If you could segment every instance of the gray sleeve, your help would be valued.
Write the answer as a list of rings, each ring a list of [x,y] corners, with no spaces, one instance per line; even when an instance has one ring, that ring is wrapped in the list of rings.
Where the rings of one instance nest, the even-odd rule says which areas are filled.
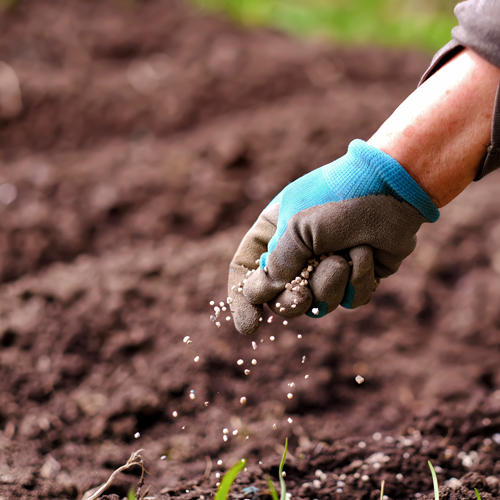
[[[443,47],[434,57],[429,67],[422,77],[420,84],[422,83],[465,47],[471,48],[487,61],[500,68],[500,0],[467,0],[458,4],[454,11],[459,23],[452,31],[453,40]],[[478,180],[500,167],[500,84],[494,106],[491,142],[484,162],[475,180]]]

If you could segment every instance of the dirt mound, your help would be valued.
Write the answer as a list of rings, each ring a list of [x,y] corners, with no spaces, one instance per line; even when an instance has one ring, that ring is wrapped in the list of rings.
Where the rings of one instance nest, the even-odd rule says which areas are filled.
[[[422,229],[418,248],[397,274],[381,285],[371,304],[356,311],[340,310],[319,321],[304,317],[285,326],[276,319],[251,340],[237,335],[223,312],[220,330],[209,319],[211,301],[224,302],[227,266],[241,237],[272,196],[294,178],[343,154],[352,138],[367,138],[415,86],[429,59],[422,55],[364,48],[350,49],[300,42],[269,30],[242,30],[222,19],[200,13],[174,0],[152,0],[140,3],[23,1],[0,19],[0,54],[18,75],[23,101],[22,114],[0,122],[0,184],[16,187],[14,202],[0,204],[1,246],[0,335],[0,498],[75,498],[103,482],[135,449],[143,448],[151,474],[146,480],[156,498],[200,498],[214,493],[219,475],[242,456],[249,461],[234,487],[235,498],[266,497],[268,476],[276,480],[285,437],[291,442],[286,481],[293,498],[379,498],[382,479],[389,498],[421,498],[432,489],[427,459],[436,466],[445,499],[473,498],[476,486],[487,500],[499,495],[500,431],[499,312],[499,175],[473,186],[442,215],[440,222]],[[138,480],[140,471],[131,469],[106,492],[122,498]],[[355,382],[356,374],[366,378],[361,386]]]

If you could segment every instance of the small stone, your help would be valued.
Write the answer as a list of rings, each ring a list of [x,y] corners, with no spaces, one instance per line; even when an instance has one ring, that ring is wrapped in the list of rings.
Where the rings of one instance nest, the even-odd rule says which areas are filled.
[[[228,309],[224,306],[224,308],[223,306],[221,310],[224,312]]]
[[[306,374],[304,378],[307,379],[309,378],[309,374]]]
[[[222,463],[223,463],[221,459],[220,458],[217,462],[217,465],[222,465]]]
[[[305,355],[302,357],[302,363],[305,363],[306,359],[307,359]]]
[[[232,304],[233,300],[231,297],[228,297],[227,299],[227,303],[230,304]]]
[[[229,432],[228,428],[224,428],[223,430],[223,434],[228,434]]]
[[[235,436],[238,434],[238,430],[236,429],[235,431],[234,429],[232,433],[234,437]]]
[[[278,302],[277,304],[276,302],[276,308],[280,308],[281,306],[282,305]]]
[[[287,283],[285,286],[285,289],[290,290],[292,290],[293,287],[292,287],[291,283]]]
[[[252,347],[255,351],[257,349],[257,345],[255,341],[252,341]]]
[[[207,407],[209,404],[209,402],[207,401],[204,402],[205,407]]]
[[[218,328],[222,325],[221,324],[220,322],[217,322],[215,323]]]
[[[278,310],[281,312],[285,311],[285,307],[282,307]]]
[[[363,383],[365,379],[360,375],[358,375],[355,377],[355,381],[359,384],[362,384]]]

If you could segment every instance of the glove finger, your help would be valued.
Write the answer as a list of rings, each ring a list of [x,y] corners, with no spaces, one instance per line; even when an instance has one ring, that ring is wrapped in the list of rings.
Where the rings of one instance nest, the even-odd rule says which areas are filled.
[[[228,296],[231,300],[230,307],[236,328],[242,335],[250,335],[258,329],[262,320],[263,305],[249,303],[242,292],[245,282],[258,267],[258,261],[260,257],[267,249],[268,244],[275,232],[279,209],[279,202],[267,207],[261,214],[255,223],[242,240],[230,264],[228,280]]]
[[[311,317],[316,318],[322,317],[336,309],[343,299],[350,274],[351,269],[347,261],[342,257],[338,255],[333,255],[321,261],[309,278],[309,283],[313,297],[313,304],[306,314]]]
[[[341,303],[342,306],[349,309],[353,309],[366,304],[370,301],[372,293],[375,291],[378,285],[378,281],[375,277],[374,267],[373,252],[372,248],[367,245],[361,245],[349,249],[349,255],[352,261],[352,269],[351,274],[344,297]]]
[[[295,290],[290,290],[286,289],[275,297],[273,300],[268,302],[269,308],[275,313],[285,318],[295,318],[305,314],[312,304],[313,296],[311,292],[307,286],[301,286],[297,285]]]

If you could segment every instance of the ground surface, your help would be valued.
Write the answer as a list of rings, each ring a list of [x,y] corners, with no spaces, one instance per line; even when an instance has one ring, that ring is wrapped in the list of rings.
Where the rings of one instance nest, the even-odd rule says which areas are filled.
[[[272,196],[295,177],[343,154],[351,138],[367,138],[416,84],[428,61],[428,56],[371,49],[341,49],[299,42],[267,30],[242,31],[221,19],[204,16],[173,0],[152,0],[140,3],[24,1],[0,19],[0,55],[19,76],[23,101],[22,113],[0,121],[0,182],[17,186],[17,199],[8,205],[0,204],[0,499],[74,499],[103,482],[135,449],[142,448],[151,475],[145,480],[154,498],[210,498],[220,473],[246,456],[249,466],[232,489],[234,498],[266,498],[266,476],[277,480],[277,468],[286,436],[290,443],[286,481],[293,498],[376,499],[383,479],[391,499],[423,498],[432,491],[427,459],[436,465],[441,485],[451,478],[455,489],[442,487],[442,499],[471,499],[476,486],[485,500],[498,497],[500,470],[500,234],[499,174],[473,186],[443,213],[440,222],[422,229],[419,246],[397,274],[382,284],[370,305],[355,311],[340,310],[321,320],[303,319],[264,325],[255,337],[256,350],[226,322],[218,330],[210,320],[209,300],[225,300],[226,267],[242,235]],[[108,492],[111,498],[122,498],[138,481],[139,470],[130,470]],[[353,380],[358,373],[366,378],[361,386]]]

